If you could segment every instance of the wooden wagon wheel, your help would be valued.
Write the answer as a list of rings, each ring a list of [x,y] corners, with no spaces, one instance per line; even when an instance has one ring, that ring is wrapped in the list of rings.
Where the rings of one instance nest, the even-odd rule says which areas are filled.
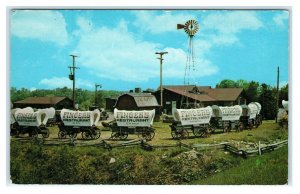
[[[151,141],[154,137],[155,135],[154,131],[148,130],[150,129],[146,129],[142,132],[141,136],[147,140],[147,141]]]
[[[178,135],[180,136],[177,136],[181,139],[187,139],[189,136],[189,134],[187,130],[183,128],[179,133]]]
[[[178,137],[178,132],[177,131],[173,131],[172,129],[171,134],[172,138],[174,139],[178,139],[179,135]]]
[[[254,120],[255,124],[254,122],[254,127],[257,128],[260,126],[260,122],[259,119],[256,119]]]
[[[37,137],[38,135],[38,131],[37,133],[36,129],[32,129],[34,130],[30,131],[29,136],[32,137]]]
[[[205,134],[206,132],[204,127],[204,130],[198,129],[194,129],[193,127],[193,132],[194,136],[199,137],[203,137]]]
[[[119,132],[112,132],[111,135],[110,139],[115,139],[119,138]]]
[[[253,122],[251,121],[248,125],[248,129],[251,130],[253,129]]]
[[[205,133],[205,137],[210,137],[212,132],[212,130],[211,126],[207,126],[209,127],[206,127]]]
[[[59,139],[63,139],[66,138],[67,133],[65,132],[67,131],[62,131],[64,130],[58,132],[58,137]]]
[[[99,139],[101,135],[101,132],[98,128],[96,131],[95,129],[94,135],[94,139]]]
[[[243,122],[239,122],[236,128],[238,132],[243,131],[244,130],[244,126]]]
[[[223,130],[224,133],[229,132],[229,126],[225,126],[224,125]]]
[[[91,132],[89,131],[84,131],[80,134],[82,134],[82,139],[86,139],[84,140],[89,139],[93,139],[93,136]]]
[[[128,133],[126,132],[118,132],[119,134],[119,136],[118,136],[120,140],[126,140],[128,136]]]
[[[75,138],[77,137],[77,133],[72,131],[71,132],[70,131],[68,135],[70,136],[68,137]]]
[[[44,138],[48,138],[50,134],[48,128],[46,128],[46,133],[42,133],[42,137]]]

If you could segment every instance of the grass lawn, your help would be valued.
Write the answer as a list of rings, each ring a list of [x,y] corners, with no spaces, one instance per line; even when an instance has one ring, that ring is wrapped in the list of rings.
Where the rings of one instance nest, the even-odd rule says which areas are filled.
[[[287,146],[276,150],[273,152],[243,160],[238,166],[218,173],[209,177],[205,179],[194,181],[190,184],[215,185],[238,185],[242,184],[251,185],[266,185],[287,184],[288,178],[288,150]]]
[[[287,147],[282,148],[270,153],[245,159],[231,155],[221,150],[198,150],[199,155],[195,159],[191,160],[186,159],[182,154],[188,150],[176,148],[168,149],[154,149],[154,151],[145,151],[139,147],[125,148],[116,148],[110,151],[96,146],[101,140],[105,140],[112,144],[120,143],[109,139],[112,131],[102,130],[100,139],[87,141],[81,139],[81,134],[78,134],[75,147],[64,144],[53,145],[51,142],[60,142],[57,136],[58,131],[58,127],[50,127],[50,137],[44,140],[44,145],[36,145],[32,141],[21,138],[18,139],[12,138],[11,145],[11,176],[14,183],[31,184],[49,184],[53,183],[58,184],[205,184],[209,185],[230,184],[286,184],[288,173],[288,151]],[[188,144],[207,143],[217,143],[230,141],[263,142],[272,142],[276,140],[287,140],[288,134],[286,130],[279,129],[277,124],[273,121],[264,121],[263,124],[256,129],[239,132],[234,131],[227,133],[223,133],[219,131],[206,138],[195,138],[192,133],[189,138],[182,140],[182,143]],[[176,144],[178,140],[172,139],[170,131],[169,123],[155,122],[153,127],[156,129],[156,134],[153,140],[149,142],[152,145],[172,145]],[[128,140],[136,139],[138,135],[129,135]],[[112,157],[115,162],[111,163]],[[87,146],[76,146],[82,144]]]

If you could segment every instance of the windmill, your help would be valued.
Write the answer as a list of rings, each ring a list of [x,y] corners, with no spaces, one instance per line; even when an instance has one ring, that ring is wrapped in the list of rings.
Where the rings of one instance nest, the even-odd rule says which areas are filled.
[[[194,47],[194,43],[193,38],[194,36],[197,32],[199,28],[198,22],[195,20],[188,20],[184,25],[182,24],[177,24],[177,29],[184,29],[184,30],[188,36],[188,48],[186,65],[185,69],[184,82],[185,86],[186,84],[188,85],[189,83],[191,67],[192,66],[194,72],[195,68],[195,62]]]
[[[177,24],[177,30],[181,29],[185,29],[184,30],[188,36],[188,48],[186,64],[185,68],[184,81],[184,85],[189,85],[190,83],[190,76],[191,68],[192,66],[192,70],[195,71],[195,64],[194,45],[194,39],[193,41],[194,36],[197,32],[199,28],[198,22],[195,20],[189,20],[184,24]],[[185,108],[188,108],[189,106],[189,102],[187,97],[186,96],[186,101]],[[183,103],[183,98],[182,96],[180,108],[181,107],[184,106]],[[196,101],[194,98],[194,109],[196,106]],[[186,94],[189,91],[185,91]]]

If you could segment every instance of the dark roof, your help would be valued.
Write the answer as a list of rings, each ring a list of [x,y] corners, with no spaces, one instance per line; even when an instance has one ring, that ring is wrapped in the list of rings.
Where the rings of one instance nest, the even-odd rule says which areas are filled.
[[[210,96],[218,101],[235,101],[239,97],[243,90],[243,88],[216,88],[214,89],[209,89],[203,90]]]
[[[127,94],[120,95],[119,98],[122,96],[127,95],[132,96],[134,99],[138,107],[150,107],[159,106],[159,105],[154,95],[153,95],[149,93],[125,93]]]
[[[177,86],[179,85],[175,86],[164,86],[164,90],[165,89],[175,93],[185,96],[189,98],[204,102],[204,101],[208,102],[217,101],[235,101],[239,97],[243,90],[243,88],[212,88],[209,86],[205,86],[185,85]]]
[[[26,99],[14,102],[16,104],[49,104],[54,105],[62,101],[63,100],[67,99],[73,101],[70,98],[66,97],[30,97],[26,98]]]
[[[209,95],[205,94],[194,94],[188,91],[183,90],[176,88],[172,89],[174,88],[164,88],[172,92],[179,94],[183,96],[187,96],[189,98],[194,99],[200,101],[215,101],[215,99],[210,97]]]
[[[163,85],[163,88],[168,89],[173,89],[186,91],[190,91],[194,88],[196,87],[200,90],[205,89],[211,89],[211,86],[204,86],[188,85]],[[160,87],[158,87],[157,90],[160,90]]]

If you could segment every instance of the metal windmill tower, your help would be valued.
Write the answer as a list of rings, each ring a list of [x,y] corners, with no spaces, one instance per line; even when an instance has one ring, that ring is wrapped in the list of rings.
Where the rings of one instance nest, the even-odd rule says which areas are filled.
[[[184,24],[177,24],[177,29],[184,29],[184,30],[188,36],[188,48],[186,64],[185,68],[184,81],[184,85],[189,85],[190,83],[190,77],[191,67],[194,72],[195,70],[195,63],[194,44],[194,39],[193,39],[199,28],[198,22],[195,20],[189,20]],[[185,107],[188,108],[189,106],[189,101],[187,97],[186,98],[186,102]],[[183,105],[183,98],[182,96],[181,103],[181,108]],[[196,106],[196,100],[194,100],[194,109]],[[189,91],[185,91],[186,93]]]
[[[177,29],[184,29],[184,30],[188,36],[188,48],[186,64],[184,78],[184,82],[185,86],[187,84],[188,86],[190,79],[191,66],[192,67],[194,72],[195,68],[195,60],[194,47],[194,43],[193,39],[199,28],[198,22],[195,20],[189,20],[184,24],[177,24]]]

